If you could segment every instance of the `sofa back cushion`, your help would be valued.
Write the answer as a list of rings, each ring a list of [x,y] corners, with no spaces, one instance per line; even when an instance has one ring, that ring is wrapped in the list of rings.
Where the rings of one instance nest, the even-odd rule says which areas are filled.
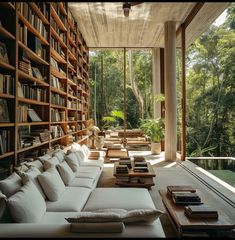
[[[44,199],[46,198],[46,197],[41,186],[40,185],[40,184],[37,178],[41,173],[36,167],[32,167],[28,169],[29,170],[25,172],[21,172],[20,175],[22,179],[23,184],[25,184],[29,181],[33,181],[33,182],[41,194]]]
[[[57,201],[61,195],[65,190],[65,186],[56,168],[52,167],[53,168],[50,168],[38,176],[38,178],[39,182],[42,187],[45,194],[50,201]]]
[[[24,164],[27,164],[25,165],[29,167],[34,166],[39,169],[40,172],[43,172],[44,170],[43,165],[41,161],[42,160],[36,160],[32,162],[28,162]]]
[[[53,156],[57,158],[59,161],[59,162],[63,162],[65,157],[65,154],[63,150],[57,150],[54,154],[53,152]]]
[[[69,185],[73,180],[75,178],[75,174],[69,166],[65,160],[64,162],[63,162],[58,165],[57,166],[58,170],[63,181],[65,185]]]
[[[71,146],[71,149],[77,150],[81,149],[81,145],[77,143],[73,143]]]
[[[16,193],[22,186],[22,181],[20,176],[14,172],[9,176],[9,177],[5,179],[0,181],[0,189],[3,193],[4,194],[8,197],[9,197]]]
[[[1,219],[6,209],[6,202],[7,198],[6,195],[4,195],[0,190],[0,219]]]
[[[83,153],[84,152],[88,159],[89,154],[90,156],[90,151],[88,147],[84,144],[82,146]]]
[[[10,210],[12,216],[15,222],[20,223],[31,223],[38,222],[46,212],[46,205],[45,201],[36,187],[32,181],[28,181],[17,193],[13,195],[7,200],[7,204]]]
[[[39,160],[43,163],[45,162],[43,161],[50,159],[52,156],[48,154],[44,154],[43,156],[38,157]]]
[[[79,162],[81,163],[87,160],[88,158],[83,149],[81,147],[81,149],[75,152],[75,153],[77,157]]]
[[[55,167],[60,163],[57,157],[56,158],[55,156],[47,160],[45,160],[43,166],[45,170],[49,169],[50,168]]]
[[[71,153],[67,155],[66,155],[65,159],[67,163],[72,170],[74,172],[76,172],[77,171],[79,167],[79,163],[77,155],[76,156],[75,152],[73,152]]]

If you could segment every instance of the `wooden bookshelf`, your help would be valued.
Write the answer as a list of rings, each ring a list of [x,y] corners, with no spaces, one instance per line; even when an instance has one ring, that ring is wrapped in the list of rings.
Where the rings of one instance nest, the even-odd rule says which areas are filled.
[[[67,146],[73,141],[83,144],[87,144],[88,140],[86,127],[88,119],[87,104],[88,100],[82,96],[88,96],[88,86],[81,88],[79,84],[83,82],[87,84],[88,78],[88,48],[68,7],[68,2],[0,2],[0,19],[6,18],[6,25],[0,26],[0,41],[6,44],[7,48],[9,61],[8,62],[0,60],[0,68],[14,79],[13,89],[13,93],[9,92],[0,93],[0,98],[7,102],[7,106],[9,115],[9,122],[0,122],[0,136],[3,129],[8,133],[10,146],[6,152],[2,153],[0,148],[0,169],[1,163],[4,159],[9,159],[13,166],[19,165],[22,153],[26,155],[32,151],[44,149],[52,149],[56,144]],[[21,135],[23,131],[38,131],[42,130],[51,132],[53,128],[61,130],[62,136],[58,137],[50,138],[46,141],[29,146],[20,148],[22,139]],[[29,92],[36,90],[37,94],[43,94],[41,98],[35,97],[26,98],[18,93],[24,85],[30,85]],[[29,121],[28,114],[28,109],[33,109],[42,121]],[[51,103],[51,99],[58,96],[58,103],[63,103],[63,105],[59,105]],[[52,76],[58,81],[59,87],[51,85]],[[29,71],[35,68],[40,71],[41,77]],[[58,68],[51,64],[51,57],[57,62]],[[35,49],[32,43],[32,38],[35,43]],[[22,120],[22,115],[27,118]],[[42,99],[42,101],[34,100],[36,99]],[[36,45],[37,40],[40,44]],[[55,119],[59,121],[51,121]]]

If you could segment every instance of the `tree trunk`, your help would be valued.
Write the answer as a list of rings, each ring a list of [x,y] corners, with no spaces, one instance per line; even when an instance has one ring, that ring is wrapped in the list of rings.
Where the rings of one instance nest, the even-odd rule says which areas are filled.
[[[132,50],[129,50],[128,52],[129,68],[130,81],[132,90],[134,95],[135,95],[136,99],[138,103],[139,110],[140,116],[143,120],[144,117],[144,103],[143,98],[138,90],[137,84],[135,78],[134,71],[133,73],[132,58]]]

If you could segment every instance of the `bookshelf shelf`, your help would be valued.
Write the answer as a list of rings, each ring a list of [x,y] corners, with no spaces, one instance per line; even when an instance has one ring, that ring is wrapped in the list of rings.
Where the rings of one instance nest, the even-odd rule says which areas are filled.
[[[62,48],[67,49],[67,47],[65,43],[63,41],[59,36],[56,31],[55,31],[53,27],[51,27],[51,33],[54,38],[59,42]]]
[[[0,35],[2,38],[15,40],[15,36],[14,36],[8,31],[3,27],[0,26]]]
[[[55,49],[51,48],[51,53],[52,57],[59,63],[66,64],[68,63],[65,61],[65,58],[64,60],[62,56],[61,58],[61,56]]]
[[[18,70],[18,73],[19,79],[24,79],[25,81],[25,79],[29,81],[35,82],[39,85],[47,87],[49,86],[49,84],[45,82],[44,81],[29,75],[20,70]]]
[[[0,60],[0,68],[3,68],[9,70],[16,70],[14,69],[16,68],[11,65],[7,63]]]
[[[43,105],[49,105],[49,103],[39,101],[26,98],[24,98],[18,97],[18,101],[21,102],[28,103],[28,104]]]
[[[49,25],[49,22],[48,21],[41,11],[38,7],[34,2],[29,2],[29,4],[34,11],[42,21],[45,25]]]
[[[4,155],[0,155],[0,159],[8,157],[14,155],[14,154],[13,150],[12,152],[8,152],[3,154]]]
[[[29,48],[21,42],[19,41],[18,40],[19,47],[20,47],[26,51],[29,59],[39,64],[49,65],[45,60],[40,57],[34,52]]]
[[[51,11],[51,15],[54,19],[58,25],[58,26],[62,31],[67,32],[67,30],[63,23],[56,12],[53,6],[51,5],[50,7]]]
[[[6,45],[9,59],[9,62],[0,61],[0,69],[14,80],[14,87],[10,86],[11,89],[0,93],[0,98],[7,103],[8,111],[10,116],[11,122],[0,122],[0,127],[4,131],[4,137],[9,142],[6,154],[0,155],[0,169],[2,161],[9,160],[12,167],[18,165],[27,154],[37,151],[40,155],[47,149],[51,150],[59,144],[66,146],[70,145],[73,140],[82,144],[87,144],[87,128],[88,112],[83,110],[88,108],[88,101],[87,97],[88,85],[83,83],[88,77],[88,59],[86,43],[82,35],[77,27],[78,25],[68,7],[68,2],[0,2],[0,13],[7,17],[10,22],[11,27],[4,25],[0,27],[0,37]],[[45,137],[51,136],[44,142],[38,142],[38,133],[46,133]],[[29,139],[25,138],[28,134],[36,139],[28,144]],[[38,122],[32,122],[28,119],[33,119]],[[86,95],[86,101],[82,100]],[[20,148],[20,146],[28,146],[24,148]],[[34,99],[27,98],[33,96]],[[41,101],[34,100],[39,98]],[[37,114],[40,119],[37,119]]]
[[[30,23],[22,14],[18,13],[19,19],[27,26],[28,30],[32,33],[40,40],[42,44],[49,46],[49,44],[47,40],[33,27]]]
[[[48,122],[25,122],[21,123],[17,123],[18,126],[27,126],[42,125],[47,125],[50,123]]]
[[[15,96],[8,94],[0,93],[0,98],[5,98],[14,99],[15,97]]]

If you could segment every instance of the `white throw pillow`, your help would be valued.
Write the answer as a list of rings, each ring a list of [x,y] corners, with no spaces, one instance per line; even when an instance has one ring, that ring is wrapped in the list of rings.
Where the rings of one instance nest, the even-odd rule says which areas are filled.
[[[74,172],[76,172],[77,171],[79,167],[79,163],[77,155],[75,153],[71,153],[67,155],[66,155],[65,159],[69,166],[73,171]]]
[[[65,186],[56,168],[51,167],[53,168],[51,168],[44,172],[40,175],[38,177],[39,182],[42,187],[45,194],[50,201],[57,201],[61,195],[65,190]]]
[[[71,145],[71,149],[78,150],[80,150],[81,149],[81,145],[77,143],[74,143]]]
[[[78,217],[69,218],[65,218],[68,222],[72,223],[79,222],[95,223],[102,222],[121,222],[125,223],[142,222],[148,223],[150,224],[154,222],[159,216],[163,214],[163,212],[159,210],[155,209],[142,209],[128,210],[130,211],[123,209],[102,209],[97,211],[89,212],[79,212],[77,216]]]
[[[45,201],[38,190],[35,186],[32,181],[29,181],[15,194],[12,196],[7,200],[7,204],[10,210],[12,216],[15,222],[20,223],[32,223],[40,221],[41,217],[45,214],[46,210],[46,205]]]
[[[50,169],[48,168],[56,167],[59,163],[60,165],[60,163],[57,157],[53,157],[47,160],[45,160],[43,165],[45,170]]]
[[[50,159],[52,156],[48,154],[44,154],[43,156],[38,157],[39,160],[43,163],[45,162],[43,161]]]
[[[6,209],[6,202],[7,198],[0,190],[0,219],[1,219]]]
[[[82,148],[87,157],[88,158],[90,154],[90,152],[89,148],[85,145],[83,143]]]
[[[63,162],[58,165],[57,166],[58,169],[61,177],[65,185],[69,185],[73,180],[75,178],[75,174],[69,166],[65,160],[64,162]]]
[[[41,173],[36,167],[32,167],[28,169],[29,170],[25,172],[21,172],[21,176],[23,184],[25,184],[29,181],[32,180],[35,185],[41,194],[44,199],[46,198],[46,197],[41,186],[40,186],[39,182],[37,178]]]
[[[14,172],[13,172],[9,177],[5,179],[0,181],[0,190],[8,197],[9,197],[16,193],[22,186],[22,181],[20,176]]]
[[[24,164],[27,164],[25,165],[29,167],[34,166],[39,169],[40,172],[43,172],[44,170],[42,162],[40,160],[36,160],[32,162],[28,162]]]
[[[52,155],[57,158],[58,158],[59,162],[63,162],[65,157],[65,154],[63,150],[59,150],[57,151]]]

